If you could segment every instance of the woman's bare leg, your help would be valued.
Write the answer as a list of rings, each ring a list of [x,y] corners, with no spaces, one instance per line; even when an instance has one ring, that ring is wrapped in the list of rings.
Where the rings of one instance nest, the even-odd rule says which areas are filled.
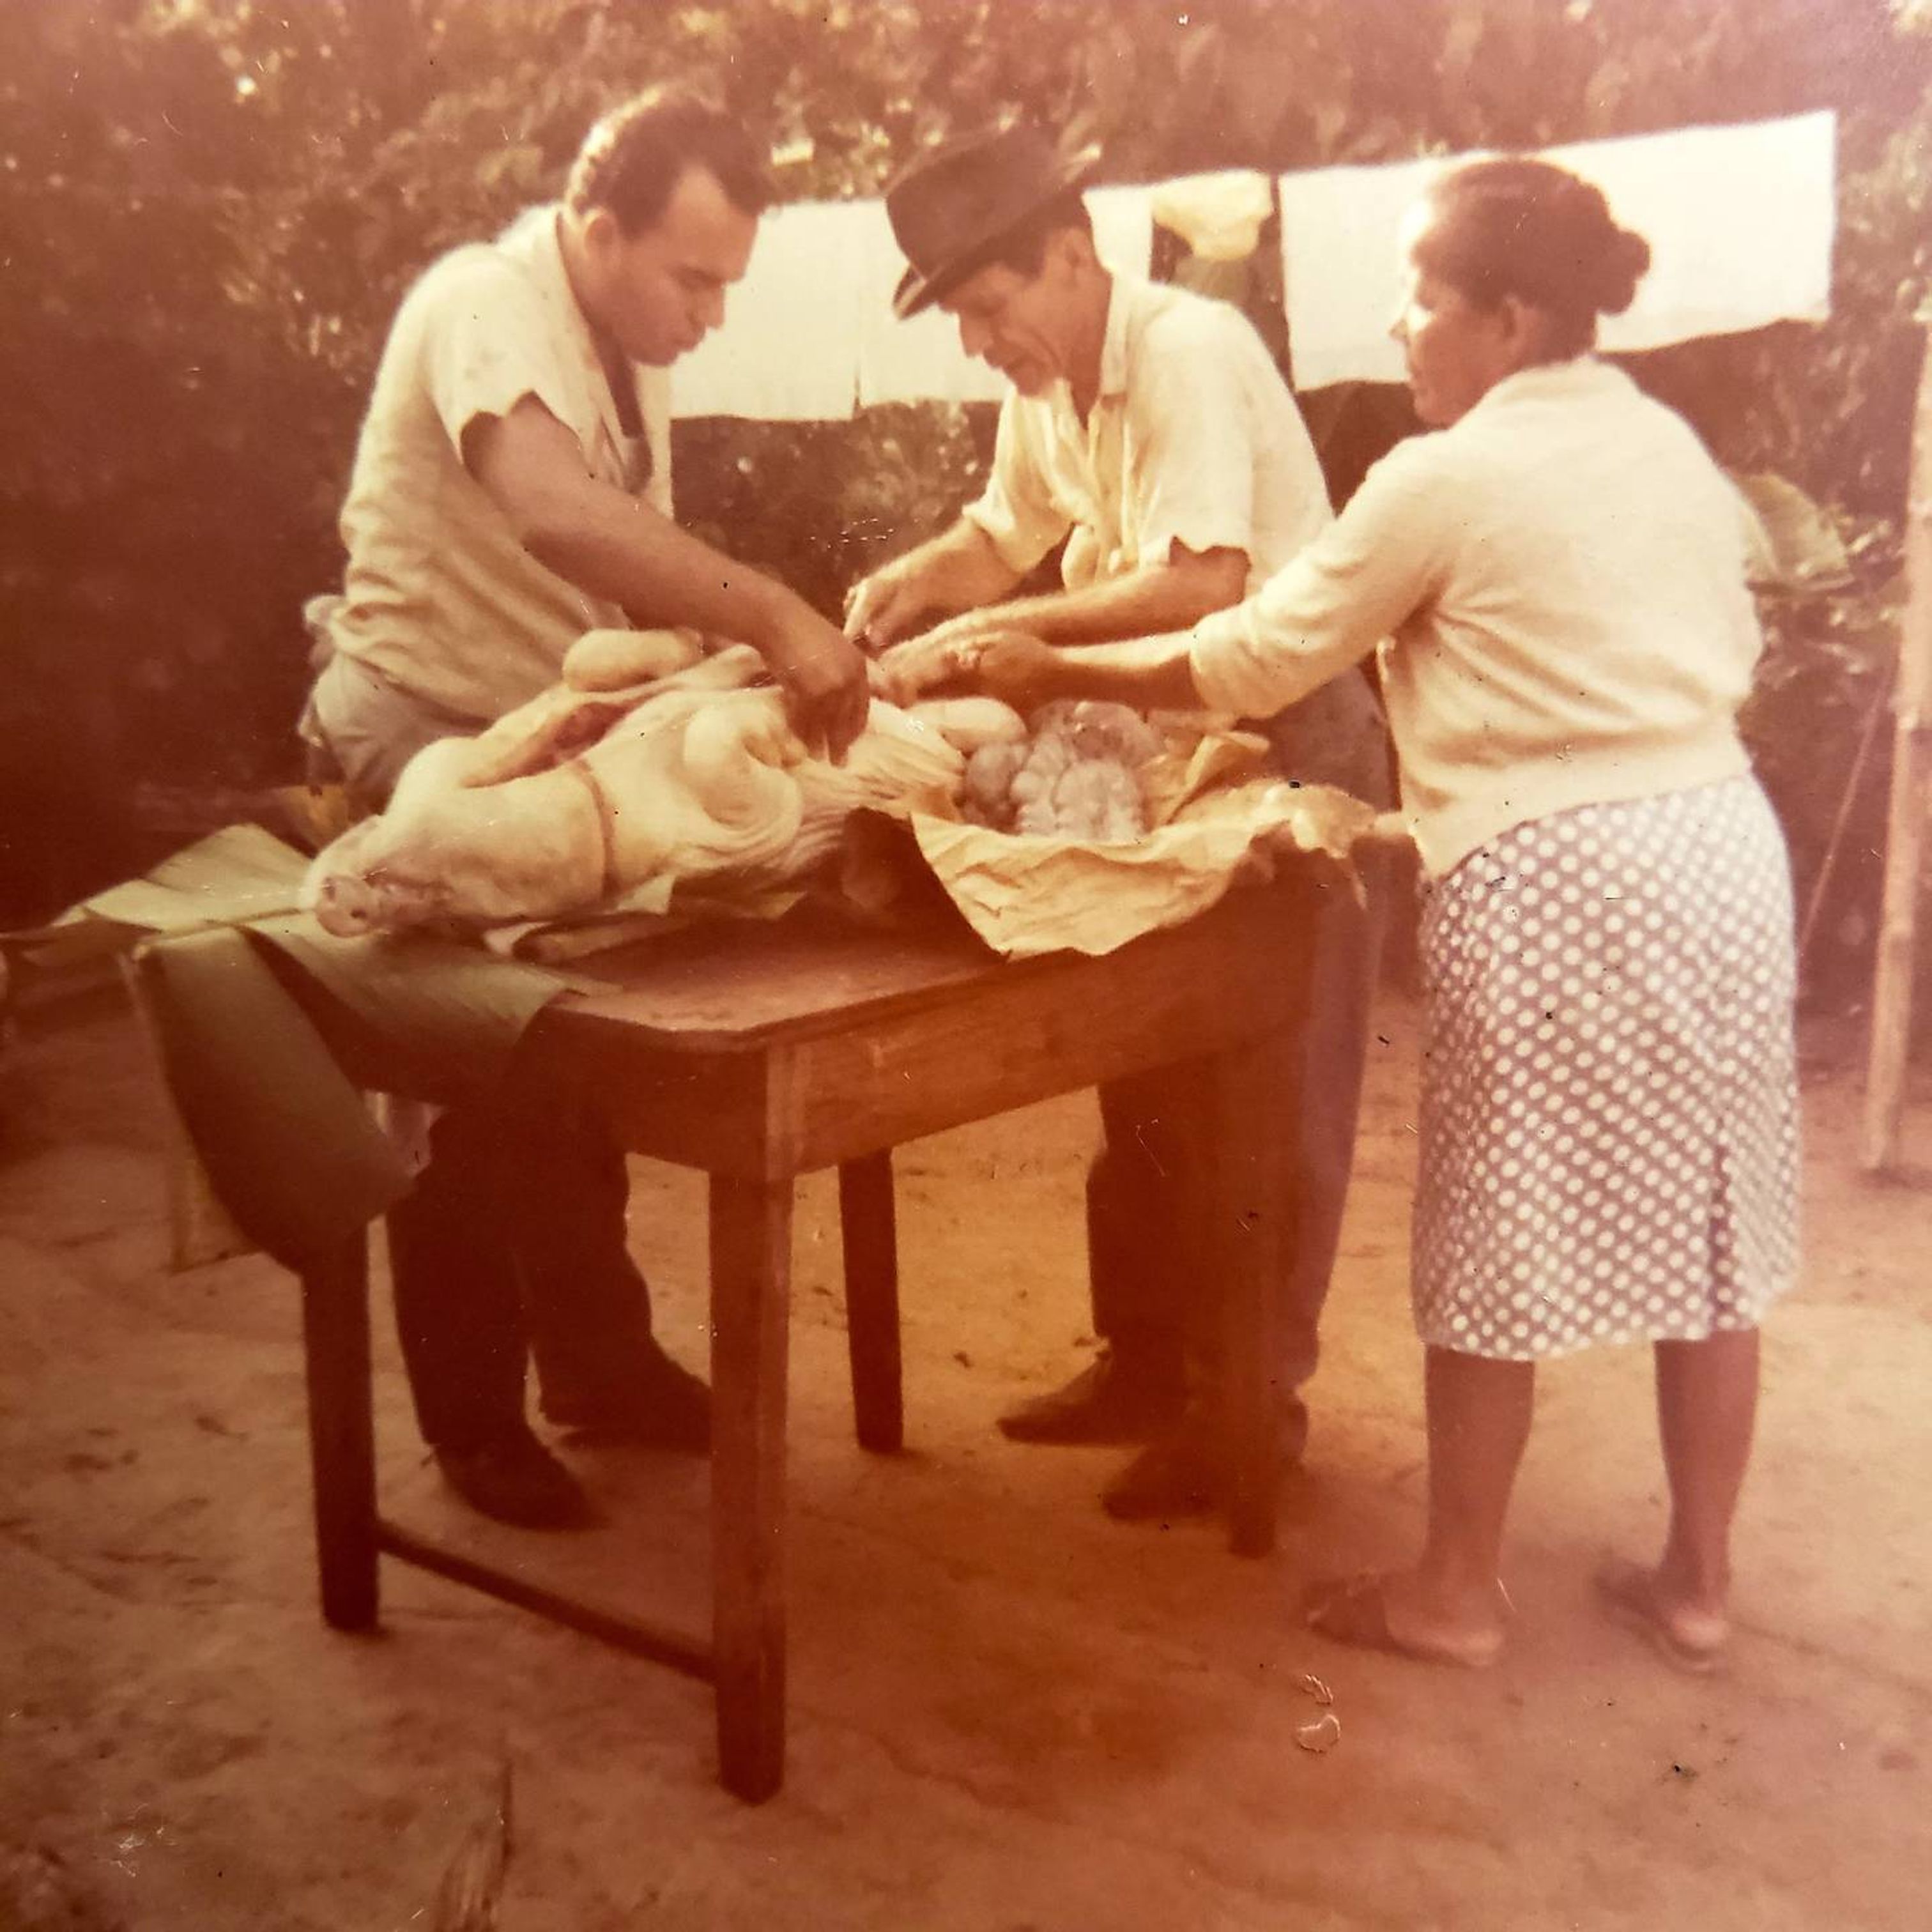
[[[1368,1578],[1328,1580],[1312,1586],[1304,1604],[1310,1626],[1342,1642],[1394,1648],[1433,1660],[1478,1666],[1492,1661],[1502,1646],[1507,1604],[1497,1574],[1510,1498],[1530,1426],[1534,1401],[1534,1364],[1498,1360],[1432,1348],[1426,1352],[1426,1391],[1430,1454],[1428,1520],[1423,1552],[1414,1568]]]
[[[1531,1362],[1498,1360],[1432,1347],[1426,1352],[1426,1396],[1430,1456],[1428,1520],[1424,1550],[1414,1573],[1394,1593],[1399,1623],[1405,1608],[1439,1631],[1452,1626],[1470,1635],[1502,1629],[1498,1585],[1502,1541],[1514,1484],[1528,1436],[1534,1406],[1534,1366]]]
[[[1721,1331],[1701,1342],[1659,1342],[1654,1348],[1659,1427],[1671,1498],[1671,1521],[1654,1582],[1660,1607],[1722,1624],[1729,1596],[1730,1533],[1751,1449],[1759,1382],[1760,1342],[1757,1330]]]

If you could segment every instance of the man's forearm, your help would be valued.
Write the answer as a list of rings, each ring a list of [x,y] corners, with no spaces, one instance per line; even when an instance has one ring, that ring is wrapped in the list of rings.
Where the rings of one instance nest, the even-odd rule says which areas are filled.
[[[976,610],[973,620],[991,627],[1023,630],[1051,644],[1070,645],[1139,638],[1184,630],[1210,613],[1238,602],[1244,589],[1247,560],[1237,553],[1215,553],[1181,563],[1154,565],[1118,578],[1076,590],[1009,600]]]
[[[854,588],[848,612],[848,630],[882,644],[896,641],[935,616],[947,616],[992,602],[1010,594],[1019,576],[1001,557],[992,541],[976,524],[962,516],[941,534],[884,566]]]
[[[649,626],[686,626],[761,647],[808,608],[794,592],[756,570],[724,556],[637,499],[588,483],[584,494],[551,522],[533,519],[521,532],[525,547],[538,561],[593,596],[619,604],[636,622]]]
[[[915,577],[934,608],[952,613],[970,608],[1006,595],[1018,580],[1018,574],[1003,559],[980,526],[962,516],[939,536],[917,548],[904,560],[909,573]]]
[[[1049,695],[1112,700],[1140,710],[1199,710],[1202,701],[1191,674],[1190,638],[1185,632],[1108,643],[1060,648],[1053,652],[1050,670],[1042,670],[1054,685]]]
[[[464,458],[480,484],[498,504],[525,550],[545,566],[592,597],[620,605],[636,621],[652,626],[686,626],[764,648],[810,614],[802,601],[772,580],[712,549],[638,499],[589,473],[575,437],[533,398],[526,398],[504,418],[478,418],[464,433]]]
[[[862,656],[840,632],[788,588],[692,537],[652,508],[588,472],[575,437],[533,398],[525,398],[505,417],[478,418],[464,430],[464,459],[478,482],[502,509],[518,540],[533,558],[580,590],[621,606],[637,622],[692,627],[753,646],[780,682],[792,728],[807,746],[838,760],[864,728],[869,702]]]

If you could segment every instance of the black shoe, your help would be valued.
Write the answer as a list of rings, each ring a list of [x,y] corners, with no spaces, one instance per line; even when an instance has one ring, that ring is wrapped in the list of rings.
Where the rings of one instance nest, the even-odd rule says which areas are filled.
[[[1178,1366],[1150,1367],[1142,1357],[1124,1355],[1109,1348],[1101,1353],[1089,1367],[1058,1390],[1021,1404],[999,1418],[998,1426],[1010,1439],[1040,1444],[1078,1444],[1138,1441],[1156,1436],[1178,1419],[1185,1403],[1184,1384]]]
[[[1282,1400],[1278,1414],[1277,1443],[1283,1468],[1300,1466],[1305,1459],[1311,1422],[1306,1403],[1298,1393],[1291,1393]]]
[[[1142,1450],[1103,1487],[1100,1500],[1108,1514],[1122,1521],[1168,1520],[1210,1514],[1226,1507],[1231,1492],[1214,1421],[1203,1408],[1190,1407],[1178,1426]],[[1292,1498],[1303,1480],[1302,1457],[1308,1434],[1308,1412],[1299,1397],[1290,1397],[1279,1419],[1277,1442],[1285,1498]]]
[[[624,1378],[622,1396],[585,1400],[543,1399],[543,1413],[550,1421],[587,1443],[623,1444],[696,1452],[706,1450],[710,1442],[710,1396],[707,1386],[652,1342],[636,1369]]]
[[[1144,1448],[1107,1484],[1101,1492],[1102,1506],[1110,1516],[1123,1521],[1168,1520],[1210,1514],[1221,1506],[1227,1490],[1209,1428],[1191,1421]]]
[[[523,1528],[566,1529],[590,1526],[598,1520],[598,1512],[575,1478],[526,1428],[520,1427],[462,1448],[435,1445],[433,1454],[446,1481],[473,1509],[495,1520]]]

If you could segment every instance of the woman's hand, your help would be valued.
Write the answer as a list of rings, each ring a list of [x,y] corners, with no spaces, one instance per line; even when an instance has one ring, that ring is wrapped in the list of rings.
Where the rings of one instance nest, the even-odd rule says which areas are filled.
[[[1067,670],[1060,652],[1025,632],[954,620],[892,647],[871,662],[874,692],[900,706],[940,693],[952,696],[980,692],[1001,699],[1023,714],[1066,691]]]
[[[1010,630],[989,633],[970,646],[975,662],[966,668],[969,680],[976,688],[1004,701],[1024,717],[1056,697],[1066,694],[1066,666],[1060,652],[1028,633]]]

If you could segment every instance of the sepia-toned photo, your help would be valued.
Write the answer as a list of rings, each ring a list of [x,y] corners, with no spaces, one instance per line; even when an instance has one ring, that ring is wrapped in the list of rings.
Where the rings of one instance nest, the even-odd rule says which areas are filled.
[[[0,1932],[1725,1932],[1918,1928],[1931,1882],[1932,1542],[1916,1508],[1932,1369],[1932,932],[1922,916],[1932,698],[1932,5],[1878,0],[15,0],[0,11],[0,301],[9,374],[0,524]]]

